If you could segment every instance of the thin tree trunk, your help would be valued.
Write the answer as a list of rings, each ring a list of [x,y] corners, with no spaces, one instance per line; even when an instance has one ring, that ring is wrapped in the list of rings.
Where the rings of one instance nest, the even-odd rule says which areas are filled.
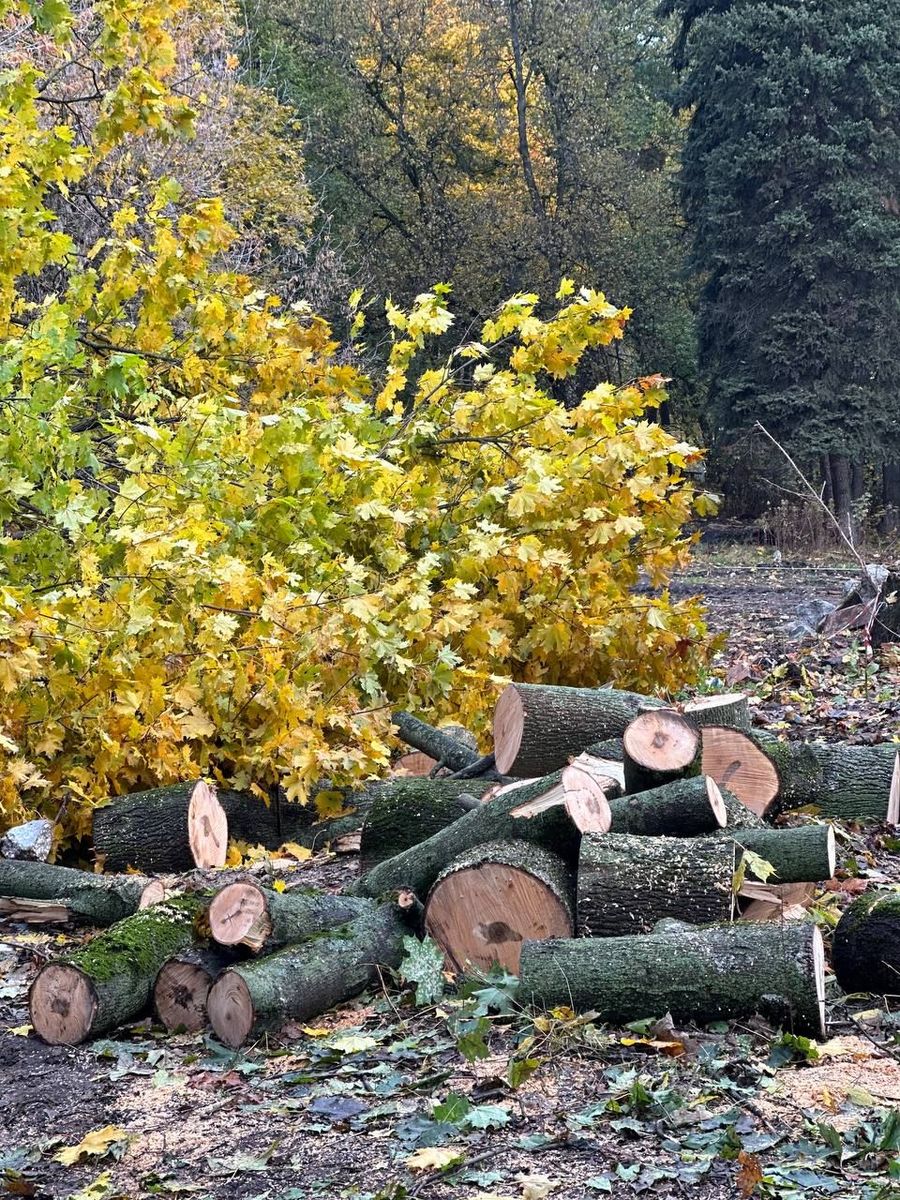
[[[829,454],[820,454],[820,467],[822,478],[824,503],[830,508],[833,503],[833,488]]]
[[[889,462],[885,462],[882,467],[883,513],[879,530],[884,534],[895,533],[900,527],[900,459]]]
[[[853,462],[851,472],[851,493],[852,501],[857,502],[861,499],[865,491],[865,469],[864,464],[857,462]]]
[[[846,456],[831,454],[830,459],[832,481],[833,509],[838,520],[848,537],[853,541],[854,535],[852,516],[852,509],[851,472],[850,463]]]

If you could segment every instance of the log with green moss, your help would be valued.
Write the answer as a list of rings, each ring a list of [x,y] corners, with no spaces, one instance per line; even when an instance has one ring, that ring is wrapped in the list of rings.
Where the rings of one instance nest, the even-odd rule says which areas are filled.
[[[729,829],[722,836],[733,841],[739,850],[746,849],[774,867],[774,874],[766,881],[775,884],[824,881],[833,878],[836,863],[835,830],[828,824],[810,824],[791,828]],[[752,866],[746,868],[748,878],[755,878]]]
[[[443,869],[456,858],[482,843],[520,838],[552,850],[571,864],[578,855],[579,834],[562,805],[554,805],[529,817],[514,817],[512,811],[544,796],[556,788],[569,786],[594,797],[596,805],[609,807],[599,783],[573,765],[540,779],[519,785],[505,785],[490,799],[422,842],[377,865],[367,872],[348,889],[353,894],[376,897],[398,888],[408,888],[421,898],[425,896]]]
[[[399,779],[375,788],[362,827],[360,846],[361,867],[365,870],[424,840],[478,806],[481,796],[490,785],[476,780],[432,780],[421,778]]]
[[[692,839],[611,834],[586,834],[582,839],[577,882],[578,933],[586,937],[612,937],[649,932],[660,919],[673,918],[700,924],[731,919],[736,852],[732,842],[718,838]]]
[[[670,1014],[676,1022],[704,1022],[745,1018],[758,1013],[798,1034],[824,1037],[824,957],[821,935],[812,923],[741,923],[698,928],[675,921],[663,921],[649,934],[615,938],[555,939],[527,942],[521,952],[519,999],[545,1010],[561,1005],[596,1013],[599,1021],[621,1024]]]
[[[717,831],[727,825],[727,810],[718,786],[708,777],[699,776],[691,778],[676,780],[659,787],[631,795],[610,800],[611,823],[610,832],[650,836],[692,837]]]
[[[190,781],[113,798],[93,811],[93,835],[94,851],[107,871],[122,871],[129,867],[148,873],[177,873],[196,867],[217,867],[224,864],[227,852],[228,826],[225,813],[217,798],[215,788],[201,781]]]
[[[39,972],[29,992],[30,1019],[36,1033],[47,1043],[75,1045],[141,1016],[147,1007],[155,980],[165,961],[194,943],[196,926],[208,903],[207,895],[183,895],[160,902],[117,923],[65,958],[48,963]]]
[[[700,774],[700,736],[697,730],[672,709],[662,708],[640,713],[628,726],[623,736],[624,770],[625,793],[632,794],[658,787],[675,780]]]
[[[900,891],[873,891],[861,895],[848,906],[837,925],[833,940],[832,962],[838,983],[845,992],[900,996]]]
[[[406,712],[394,712],[392,716],[392,723],[397,729],[399,736],[412,747],[426,754],[452,771],[458,771],[470,766],[478,760],[480,756],[476,750],[445,731],[431,726]]]
[[[265,888],[250,880],[227,885],[215,895],[209,907],[208,919],[212,938],[221,946],[243,946],[255,953],[268,952],[353,919],[367,907],[364,901],[317,890],[298,889],[282,892]]]
[[[207,1011],[215,1034],[226,1045],[235,1049],[268,1029],[276,1028],[288,1021],[307,1021],[357,995],[379,980],[381,969],[395,969],[403,958],[403,940],[409,931],[406,912],[393,903],[367,905],[352,922],[325,935],[286,948],[277,953],[227,968],[212,986],[207,999]]]
[[[609,688],[579,688],[513,683],[505,689],[496,706],[493,724],[494,751],[497,770],[502,774],[523,777],[542,776],[564,766],[570,759],[602,740],[621,737],[629,723],[645,707],[656,703],[651,699],[636,693]]]
[[[153,987],[153,1006],[161,1022],[169,1032],[199,1032],[208,1024],[206,1005],[208,993],[214,981],[224,969],[238,961],[238,952],[220,946],[204,943],[180,952],[167,960],[159,971]]]
[[[102,927],[109,926],[164,897],[163,886],[157,881],[134,875],[102,875],[44,863],[0,859],[0,915],[31,923],[58,923],[72,921]]]

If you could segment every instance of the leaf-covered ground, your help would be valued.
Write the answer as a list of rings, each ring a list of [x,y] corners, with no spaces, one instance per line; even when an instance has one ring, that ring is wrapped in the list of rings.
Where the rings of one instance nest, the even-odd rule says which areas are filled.
[[[286,1200],[357,1198],[459,1200],[619,1197],[839,1197],[879,1200],[900,1190],[900,1004],[872,997],[831,1005],[831,1041],[817,1048],[756,1021],[699,1030],[649,1022],[621,1031],[560,1011],[536,1019],[517,1008],[511,980],[495,979],[417,1006],[413,991],[386,990],[236,1055],[204,1036],[167,1036],[148,1020],[85,1048],[46,1047],[27,1032],[26,990],[39,964],[79,936],[0,925],[0,1169],[0,1193],[55,1198],[176,1196]],[[752,554],[734,567],[702,556],[676,588],[707,593],[713,625],[728,636],[708,685],[751,690],[761,722],[790,733],[863,741],[887,739],[900,730],[900,677],[888,654],[875,672],[848,634],[834,642],[785,640],[779,632],[809,595],[838,599],[850,572],[782,568]],[[871,829],[842,836],[840,882],[819,897],[818,910],[827,924],[863,886],[898,879],[896,830]],[[300,869],[302,883],[335,886],[356,867],[345,859],[309,862]]]

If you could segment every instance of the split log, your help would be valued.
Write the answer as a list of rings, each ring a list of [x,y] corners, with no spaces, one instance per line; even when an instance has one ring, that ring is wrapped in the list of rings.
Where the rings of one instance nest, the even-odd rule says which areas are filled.
[[[208,918],[212,939],[222,946],[243,946],[256,954],[273,950],[352,920],[366,907],[362,901],[318,891],[296,890],[282,893],[264,888],[253,882],[245,881],[226,885],[213,899],[209,907]]]
[[[659,709],[642,713],[629,724],[623,736],[625,791],[632,794],[658,787],[673,780],[700,774],[700,734],[682,716],[670,709]]]
[[[266,1030],[280,1026],[289,1020],[306,1021],[360,993],[379,979],[379,968],[396,969],[403,957],[403,939],[409,929],[405,911],[394,902],[377,906],[368,904],[353,921],[330,934],[290,946],[273,955],[238,964],[226,969],[213,984],[207,999],[207,1010],[215,1035],[228,1047],[237,1048]]]
[[[724,787],[728,787],[741,801],[761,817],[811,804],[824,816],[848,820],[876,819],[896,823],[900,820],[900,754],[895,743],[867,746],[788,742],[761,732],[748,733],[722,728],[708,728],[703,731],[703,770]]]
[[[652,699],[635,693],[608,688],[590,689],[513,683],[504,690],[496,706],[493,724],[494,751],[497,770],[502,774],[524,777],[541,776],[560,768],[574,755],[579,754],[600,740],[621,737],[629,723],[645,705],[653,705]]]
[[[611,822],[610,831],[614,833],[655,836],[693,837],[714,832],[727,826],[728,813],[722,795],[714,780],[704,775],[687,779],[677,780],[659,787],[610,801]]]
[[[207,997],[211,986],[221,972],[236,961],[236,954],[222,947],[206,945],[188,949],[167,960],[157,976],[153,990],[153,1004],[158,1017],[168,1031],[197,1032],[205,1028],[208,1022],[207,1011]]]
[[[522,841],[484,843],[456,859],[443,871],[429,893],[425,909],[425,928],[445,953],[449,968],[461,972],[472,966],[487,972],[497,962],[513,975],[518,973],[520,949],[525,940],[552,937],[571,937],[574,932],[572,876],[562,859],[546,850]]]
[[[205,910],[209,898],[199,894],[181,896],[157,903],[117,923],[66,958],[46,964],[38,973],[29,991],[30,1020],[37,1035],[50,1044],[75,1045],[123,1024],[140,1015],[147,1006],[155,979],[166,960],[194,943],[196,923]]]
[[[900,892],[874,891],[862,895],[852,902],[842,915],[834,933],[832,957],[833,965],[839,985],[847,993],[872,993],[880,995],[900,995]]]
[[[801,922],[784,925],[753,923],[695,928],[676,921],[661,921],[651,934],[607,939],[553,939],[529,942],[521,949],[519,998],[544,1010],[565,1004],[579,1011],[595,1011],[600,1021],[619,1024],[670,1013],[676,1022],[740,1019],[758,1013],[781,1022],[798,1033],[822,1037],[825,1033],[824,1000],[824,954],[821,935],[815,925]]]
[[[223,866],[227,853],[228,827],[225,813],[218,801],[215,788],[202,781],[191,781],[114,798],[93,812],[93,837],[95,853],[101,857],[106,870],[121,871],[130,866],[149,873],[181,872],[196,866],[205,868]]]
[[[529,818],[513,816],[513,810],[541,797],[560,784],[571,793],[582,791],[601,809],[606,806],[608,828],[608,804],[602,790],[592,776],[573,764],[542,779],[503,786],[489,800],[422,842],[375,866],[347,889],[352,894],[375,897],[399,888],[407,888],[420,897],[425,897],[443,869],[456,858],[483,843],[520,838],[552,850],[568,862],[574,862],[578,852],[579,834],[563,809],[556,805]]]
[[[741,920],[756,921],[785,921],[805,919],[809,916],[807,907],[814,901],[816,889],[814,884],[809,882],[778,885],[762,884],[745,880],[738,894]]]
[[[771,881],[778,884],[825,881],[833,877],[836,864],[836,850],[834,828],[826,824],[810,824],[796,827],[784,828],[765,827],[758,829],[728,830],[725,835],[741,850],[746,849],[757,855],[772,866],[775,871]],[[747,871],[752,874],[752,868],[748,864]]]
[[[461,817],[463,813],[478,806],[481,796],[488,788],[488,784],[474,780],[440,780],[406,779],[382,785],[373,791],[363,825],[360,846],[362,869],[366,870],[380,862],[424,840]]]
[[[469,766],[479,758],[477,751],[443,730],[433,727],[405,712],[392,713],[392,722],[401,738],[416,749],[423,752],[452,771],[457,771]]]
[[[60,923],[75,921],[96,926],[112,925],[137,911],[163,899],[165,890],[160,882],[133,875],[102,875],[38,862],[0,860],[0,915],[31,923]]]
[[[605,832],[610,826],[609,800],[622,794],[622,773],[621,764],[583,754],[573,759],[569,769],[563,772],[557,785],[535,798],[519,803],[511,812],[511,816],[518,819],[529,819],[554,807],[563,807],[578,832]],[[517,781],[509,788],[519,788],[524,781]],[[507,789],[499,789],[495,794],[500,794]]]
[[[709,726],[722,726],[745,730],[751,728],[751,717],[748,697],[742,693],[730,693],[717,696],[706,696],[678,705],[677,710],[691,725],[700,730]]]
[[[578,931],[582,937],[614,937],[651,931],[659,919],[672,918],[699,924],[730,920],[734,903],[733,888],[736,859],[736,848],[723,838],[691,839],[635,836],[611,833],[604,835],[587,834],[582,839],[578,869],[577,898]]]

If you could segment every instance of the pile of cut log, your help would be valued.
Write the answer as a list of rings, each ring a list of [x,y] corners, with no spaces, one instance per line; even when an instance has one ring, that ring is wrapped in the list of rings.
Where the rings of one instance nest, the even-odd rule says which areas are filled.
[[[816,885],[835,871],[835,831],[828,819],[897,821],[900,810],[900,756],[897,745],[857,746],[787,743],[751,727],[747,697],[732,694],[675,705],[621,690],[511,684],[495,707],[493,751],[483,756],[459,730],[436,729],[407,714],[395,714],[397,731],[419,757],[399,775],[344,795],[355,811],[330,823],[312,824],[304,811],[268,803],[261,794],[218,791],[206,783],[182,784],[114,800],[96,812],[93,841],[105,867],[132,874],[89,873],[39,862],[0,861],[0,915],[27,922],[77,921],[103,929],[73,953],[42,966],[30,990],[31,1019],[36,1033],[50,1043],[74,1044],[140,1017],[152,1004],[167,1029],[198,1030],[208,1023],[223,1043],[234,1048],[289,1020],[308,1020],[386,978],[400,965],[409,934],[430,934],[453,971],[487,970],[496,962],[519,977],[523,1001],[593,1011],[604,1021],[625,1022],[669,1012],[676,1021],[706,1021],[761,1013],[801,1033],[824,1031],[825,960],[821,935],[806,910]],[[275,849],[289,840],[359,849],[362,871],[339,895],[272,878],[268,863],[250,869],[222,870],[229,834]],[[801,807],[816,812],[799,825],[775,826],[772,818]],[[865,974],[864,958],[843,952],[855,988]]]

